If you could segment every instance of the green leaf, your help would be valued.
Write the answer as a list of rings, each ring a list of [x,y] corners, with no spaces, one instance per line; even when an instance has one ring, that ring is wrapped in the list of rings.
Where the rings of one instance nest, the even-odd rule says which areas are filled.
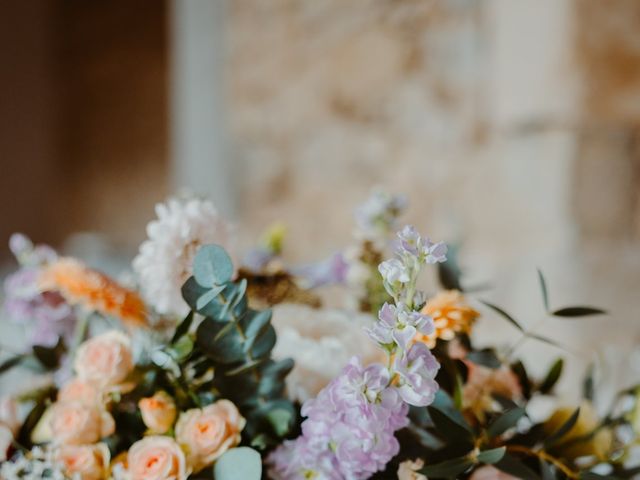
[[[455,419],[444,412],[432,407],[428,407],[429,413],[439,435],[455,443],[460,443],[473,445],[473,433],[468,425],[460,423]]]
[[[216,299],[221,292],[225,289],[225,285],[217,285],[212,288],[206,291],[197,299],[196,304],[196,309],[201,310],[205,308],[208,304]]]
[[[5,372],[18,365],[30,355],[22,354],[20,355],[16,355],[9,358],[0,364],[0,374]]]
[[[59,366],[61,356],[66,350],[60,338],[54,347],[48,347],[40,345],[35,345],[31,348],[35,357],[42,365],[44,367],[49,370],[53,370]]]
[[[580,407],[578,407],[570,417],[551,435],[544,441],[545,446],[551,446],[563,438],[567,434],[570,432],[575,425],[579,417],[580,411]]]
[[[525,415],[526,411],[524,408],[519,407],[505,412],[498,417],[491,423],[487,429],[487,432],[490,437],[494,438],[502,434],[507,430],[515,426],[520,419]]]
[[[167,353],[175,360],[179,363],[189,357],[192,352],[194,347],[194,343],[192,338],[188,335],[184,335],[166,349]]]
[[[554,363],[548,372],[545,378],[539,387],[540,393],[546,394],[550,392],[556,384],[560,377],[563,369],[563,360],[559,357]]]
[[[188,305],[194,310],[198,310],[197,305],[198,299],[209,290],[209,289],[198,284],[194,277],[190,276],[181,287],[181,291],[183,298]]]
[[[451,245],[447,254],[447,261],[442,263],[438,263],[437,266],[438,280],[443,289],[450,290],[457,290],[462,292],[463,288],[460,281],[462,274],[462,272],[457,262],[457,257],[458,247]]]
[[[525,332],[524,328],[509,314],[505,311],[499,307],[491,303],[481,300],[479,301],[493,310],[508,321],[519,330],[522,332]]]
[[[496,369],[501,367],[502,363],[497,356],[495,350],[488,348],[482,350],[476,351],[472,351],[468,353],[466,359],[471,361],[477,364],[485,366],[492,369]]]
[[[270,423],[275,433],[280,437],[284,436],[289,432],[293,417],[291,411],[287,409],[280,408],[276,408],[268,412],[266,416]]]
[[[221,285],[230,281],[233,275],[233,265],[229,256],[223,248],[217,245],[203,245],[197,252],[194,259],[193,270],[195,279],[201,286],[209,288],[215,285]]]
[[[562,308],[552,312],[552,315],[560,317],[570,318],[585,317],[583,316],[602,315],[607,313],[607,312],[598,308],[593,307],[579,306],[574,306],[572,307],[568,307]]]
[[[194,312],[190,311],[183,321],[177,326],[171,341],[172,343],[177,341],[181,337],[187,333],[188,333],[193,321],[193,313]]]
[[[561,344],[556,341],[540,335],[531,333],[526,333],[527,337],[533,339],[537,340],[542,342],[564,350],[569,350],[565,346]]]
[[[584,480],[604,480],[602,479],[611,480],[617,480],[621,478],[622,477],[618,477],[610,475],[604,475],[598,474],[594,472],[581,472],[579,476],[579,479]]]
[[[542,477],[542,480],[556,480],[556,476],[552,466],[544,460],[540,459],[539,464],[540,462],[540,469]]]
[[[523,463],[520,459],[507,453],[502,459],[494,465],[496,468],[521,480],[540,480],[540,476],[534,471]]]
[[[219,458],[213,468],[215,480],[260,480],[262,476],[262,460],[260,454],[255,450],[249,447],[240,447],[229,450]]]
[[[475,462],[467,456],[462,457],[456,458],[441,462],[433,465],[429,465],[421,469],[420,473],[427,476],[429,478],[451,478],[456,477],[470,468]]]
[[[210,318],[205,318],[200,324],[196,332],[196,343],[206,356],[217,362],[224,364],[232,364],[244,360],[245,356],[242,337],[235,327],[234,323],[216,321]]]
[[[541,270],[537,269],[538,276],[540,284],[543,300],[543,304],[545,308],[545,311],[549,312],[549,305],[548,292],[546,282],[543,274]]]
[[[583,383],[582,394],[584,399],[591,401],[594,399],[595,388],[594,373],[594,365],[592,364],[588,367]]]
[[[519,359],[511,365],[511,369],[517,376],[525,398],[528,399],[531,397],[531,382],[529,378],[528,374],[524,365]]]
[[[501,460],[504,456],[506,451],[506,447],[500,447],[498,448],[481,451],[477,456],[477,460],[482,463],[487,464],[494,464]]]

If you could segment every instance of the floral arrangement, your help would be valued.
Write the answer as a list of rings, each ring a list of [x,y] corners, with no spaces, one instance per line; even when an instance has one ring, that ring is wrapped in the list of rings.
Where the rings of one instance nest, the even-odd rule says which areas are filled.
[[[472,300],[464,288],[453,250],[420,234],[414,227],[398,225],[407,200],[378,191],[357,210],[355,243],[329,259],[302,266],[287,265],[283,259],[285,229],[278,224],[241,262],[232,246],[234,231],[208,200],[175,198],[157,207],[157,218],[147,226],[148,235],[132,265],[133,281],[120,281],[16,234],[9,244],[21,267],[5,280],[4,317],[24,327],[29,347],[16,349],[4,346],[0,374],[19,369],[34,370],[33,382],[24,382],[0,400],[0,479],[155,480],[213,479],[217,480],[378,479],[566,479],[631,478],[640,472],[635,460],[640,439],[640,386],[622,391],[604,416],[594,409],[595,381],[591,375],[584,381],[584,398],[578,406],[557,405],[553,414],[537,419],[536,400],[550,399],[564,366],[561,359],[552,363],[545,378],[532,378],[516,355],[518,346],[475,348],[472,340],[483,311],[501,317],[525,339],[558,343],[523,327],[513,316],[494,304]],[[539,272],[544,310],[559,319],[604,314],[601,309],[579,306],[550,309],[545,277]],[[422,271],[435,268],[441,288],[429,297],[420,289]],[[327,284],[345,293],[345,308],[337,309],[322,306]]]

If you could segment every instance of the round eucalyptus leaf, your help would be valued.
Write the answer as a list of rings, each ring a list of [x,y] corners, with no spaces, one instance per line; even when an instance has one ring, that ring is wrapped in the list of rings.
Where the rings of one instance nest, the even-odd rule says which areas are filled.
[[[262,462],[260,454],[255,450],[249,447],[238,447],[230,450],[220,457],[214,466],[214,476],[215,480],[260,480],[262,473]]]
[[[222,285],[231,280],[233,273],[233,265],[229,256],[223,248],[217,245],[203,245],[197,252],[194,259],[193,272],[197,283],[205,287],[212,287],[215,285]]]

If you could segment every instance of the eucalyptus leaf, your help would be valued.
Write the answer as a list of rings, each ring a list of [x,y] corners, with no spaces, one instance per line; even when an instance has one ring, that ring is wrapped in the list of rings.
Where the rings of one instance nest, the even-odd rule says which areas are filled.
[[[564,363],[562,359],[558,358],[554,363],[548,372],[545,378],[540,385],[538,389],[541,393],[546,394],[550,392],[556,384],[560,377],[562,373]]]
[[[527,413],[524,408],[519,407],[505,412],[498,417],[491,423],[487,429],[488,435],[493,438],[503,434],[507,430],[516,426],[517,422]]]
[[[477,460],[482,463],[487,464],[494,464],[501,460],[504,456],[506,451],[506,447],[500,447],[498,448],[481,451],[477,456]]]
[[[245,357],[242,335],[235,329],[232,323],[215,321],[210,318],[205,318],[200,324],[196,332],[196,342],[205,355],[214,360],[223,364],[230,364],[242,361]]]
[[[255,450],[249,447],[237,447],[229,450],[218,459],[213,468],[215,480],[260,480],[262,476],[262,462],[261,455]]]
[[[205,308],[208,304],[216,299],[221,292],[225,289],[225,285],[217,285],[206,291],[197,299],[196,304],[196,309],[199,311]]]
[[[562,308],[552,312],[552,315],[560,317],[571,318],[577,318],[581,317],[606,314],[607,312],[598,308],[593,307],[581,306],[576,306],[572,307],[568,307]]]
[[[198,284],[198,283],[192,275],[185,282],[182,286],[181,289],[182,296],[186,303],[194,310],[198,311],[197,304],[200,297],[206,293],[209,289]]]
[[[221,285],[230,281],[233,275],[233,265],[229,256],[223,248],[217,245],[205,245],[199,248],[194,258],[193,269],[194,277],[198,284],[204,287],[210,288],[216,285]]]

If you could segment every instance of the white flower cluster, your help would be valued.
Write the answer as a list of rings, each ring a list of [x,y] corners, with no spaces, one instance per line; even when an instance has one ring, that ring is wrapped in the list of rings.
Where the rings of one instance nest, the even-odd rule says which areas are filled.
[[[231,233],[229,225],[219,214],[212,202],[193,198],[188,200],[172,199],[165,203],[156,205],[157,219],[150,222],[147,227],[148,240],[142,243],[138,254],[133,262],[133,268],[137,275],[143,295],[148,303],[154,307],[158,313],[165,315],[183,316],[190,310],[181,295],[181,288],[183,284],[192,273],[192,264],[196,251],[201,245],[215,243],[229,250]]]
[[[11,461],[3,462],[0,467],[0,478],[5,479],[13,479],[36,480],[46,479],[57,480],[82,480],[80,473],[70,477],[64,473],[64,467],[55,461],[53,452],[49,450],[38,447],[34,447],[31,451],[26,454],[19,454]]]

